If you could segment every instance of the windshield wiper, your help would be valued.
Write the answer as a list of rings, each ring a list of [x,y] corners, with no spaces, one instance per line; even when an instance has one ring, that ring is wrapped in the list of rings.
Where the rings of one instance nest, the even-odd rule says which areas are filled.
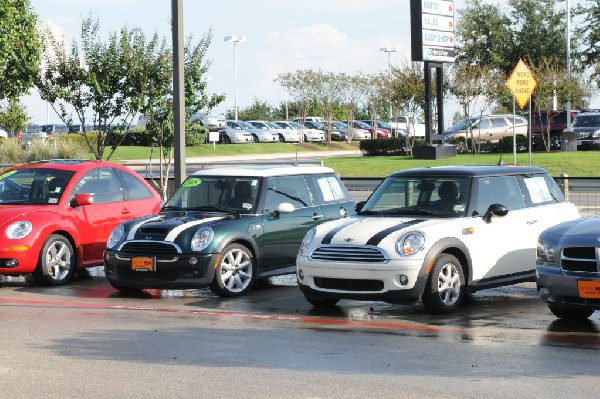
[[[239,214],[237,210],[229,208],[224,206],[218,205],[207,205],[203,206],[200,206],[186,209],[189,211],[212,211],[223,212]]]

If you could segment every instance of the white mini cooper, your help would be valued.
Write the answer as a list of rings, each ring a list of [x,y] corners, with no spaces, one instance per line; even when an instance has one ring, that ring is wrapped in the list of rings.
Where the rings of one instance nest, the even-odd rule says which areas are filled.
[[[535,280],[536,248],[538,235],[549,226],[580,217],[577,208],[565,200],[558,186],[545,170],[534,167],[508,166],[452,166],[414,169],[395,172],[385,179],[365,203],[358,203],[356,216],[318,225],[306,234],[297,257],[297,275],[299,286],[309,302],[315,306],[334,306],[340,299],[379,300],[390,302],[414,302],[421,298],[427,310],[438,313],[452,312],[459,307],[466,293],[488,288]]]

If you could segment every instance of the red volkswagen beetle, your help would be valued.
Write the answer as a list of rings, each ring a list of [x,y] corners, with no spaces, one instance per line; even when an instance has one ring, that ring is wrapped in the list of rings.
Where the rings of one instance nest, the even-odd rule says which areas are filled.
[[[19,165],[6,169],[0,176],[0,275],[32,274],[36,282],[49,285],[60,285],[68,282],[76,269],[103,265],[103,254],[108,236],[117,225],[128,220],[160,211],[161,197],[140,176],[127,167],[103,161],[69,160],[52,160]]]

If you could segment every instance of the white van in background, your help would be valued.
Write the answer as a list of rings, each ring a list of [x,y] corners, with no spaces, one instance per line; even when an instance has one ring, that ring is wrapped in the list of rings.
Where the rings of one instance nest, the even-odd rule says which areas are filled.
[[[425,121],[421,118],[417,116],[412,116],[403,115],[399,116],[390,118],[389,123],[395,130],[408,132],[411,136],[420,137],[425,137]]]

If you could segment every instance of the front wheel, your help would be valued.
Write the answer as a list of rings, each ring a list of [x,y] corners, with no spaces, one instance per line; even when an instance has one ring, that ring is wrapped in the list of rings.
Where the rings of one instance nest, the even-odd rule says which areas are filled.
[[[284,138],[283,134],[279,133],[279,141],[284,143],[286,142],[285,140],[285,136]]]
[[[33,277],[36,282],[40,284],[57,286],[66,284],[72,278],[75,267],[75,259],[72,246],[69,240],[64,236],[57,234],[51,234],[44,244],[38,258],[38,263],[33,273]]]
[[[209,288],[216,294],[222,297],[234,297],[246,294],[250,289],[256,280],[255,275],[254,258],[251,252],[245,246],[238,244],[231,244],[224,249],[212,281]]]
[[[446,254],[441,254],[435,262],[429,276],[422,298],[422,300],[427,310],[436,313],[450,313],[456,310],[461,304],[465,293],[464,284],[464,274],[460,263],[454,255]]]
[[[571,309],[554,305],[548,304],[549,308],[552,313],[558,318],[570,321],[576,322],[580,322],[586,320],[593,314],[594,310],[592,309]]]

